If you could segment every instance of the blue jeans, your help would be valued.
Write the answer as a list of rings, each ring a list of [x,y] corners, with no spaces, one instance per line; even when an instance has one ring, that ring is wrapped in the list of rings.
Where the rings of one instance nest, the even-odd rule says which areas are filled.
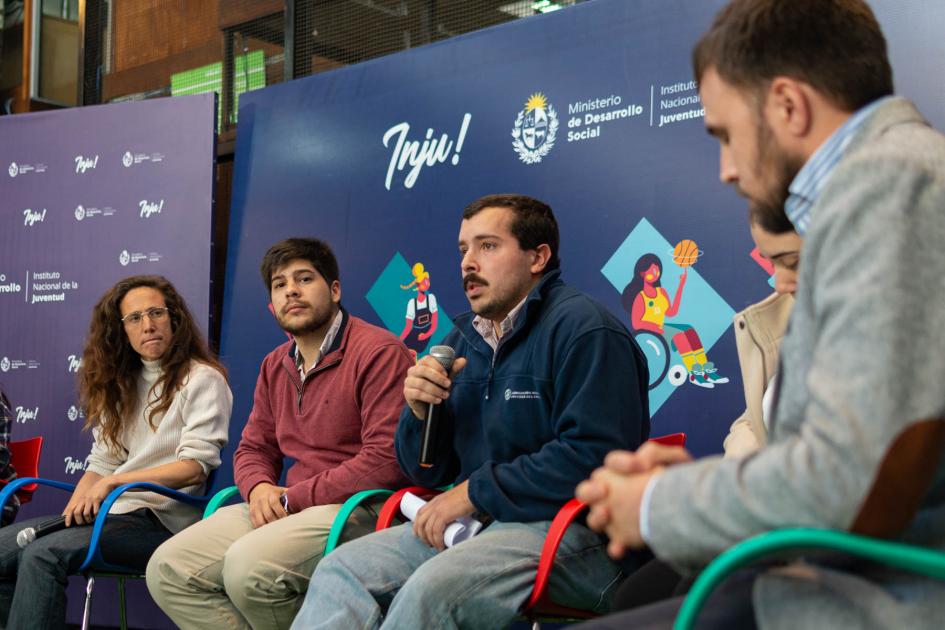
[[[85,559],[92,531],[92,526],[75,526],[38,538],[21,550],[16,543],[16,534],[23,529],[55,517],[44,516],[13,524],[0,529],[0,628],[41,630],[65,627],[66,601],[66,589],[69,575],[75,574]],[[156,547],[172,536],[150,510],[142,508],[127,514],[110,515],[104,525],[101,540],[103,556],[107,562],[144,570],[150,556]]]
[[[413,534],[411,523],[392,528],[343,544],[320,562],[313,575],[303,606],[291,628],[298,630],[316,628],[360,629],[377,628],[500,628],[513,621],[532,590],[542,545],[551,522],[533,523],[494,523],[475,537],[440,553],[424,544]],[[601,539],[582,525],[571,525],[562,541],[549,585],[552,599],[565,606],[607,611],[614,588],[622,576],[621,569],[608,558]]]
[[[759,569],[742,569],[726,579],[712,594],[703,607],[693,626],[698,630],[727,630],[733,628],[740,630],[755,630],[757,626],[754,614],[752,593],[754,582],[760,573]],[[622,630],[630,628],[634,630],[672,630],[675,619],[685,599],[684,595],[669,598],[640,607],[615,613],[579,626],[580,630]]]

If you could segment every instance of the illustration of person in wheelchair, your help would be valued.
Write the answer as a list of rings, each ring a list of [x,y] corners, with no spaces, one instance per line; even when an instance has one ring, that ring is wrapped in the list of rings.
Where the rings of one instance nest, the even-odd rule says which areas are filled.
[[[629,315],[634,336],[647,358],[650,375],[649,389],[655,389],[665,378],[676,388],[687,380],[694,385],[705,388],[713,388],[717,385],[728,383],[729,379],[721,375],[708,357],[696,330],[688,324],[665,321],[678,313],[687,276],[688,267],[694,263],[700,254],[694,241],[687,239],[677,244],[673,251],[673,261],[684,269],[672,301],[666,289],[661,286],[662,262],[656,254],[648,253],[639,258],[634,267],[633,278],[622,291],[621,300],[624,309]],[[672,350],[678,354],[682,364],[674,364]]]

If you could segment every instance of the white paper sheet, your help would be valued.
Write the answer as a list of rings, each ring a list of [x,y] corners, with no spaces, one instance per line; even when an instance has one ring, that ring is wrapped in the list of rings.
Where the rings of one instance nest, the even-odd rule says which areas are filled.
[[[451,547],[476,535],[482,528],[482,523],[468,516],[458,519],[447,526],[444,533],[444,542],[447,547]],[[401,511],[410,521],[414,520],[420,508],[428,502],[409,492],[403,496],[401,503]]]

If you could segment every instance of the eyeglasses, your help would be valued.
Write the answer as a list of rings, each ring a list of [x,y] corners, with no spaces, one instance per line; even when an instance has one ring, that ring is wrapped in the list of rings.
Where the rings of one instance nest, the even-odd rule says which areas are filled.
[[[159,322],[164,320],[169,314],[169,309],[165,307],[154,307],[142,312],[139,311],[133,312],[121,318],[122,323],[128,326],[140,326],[145,315],[153,322]]]

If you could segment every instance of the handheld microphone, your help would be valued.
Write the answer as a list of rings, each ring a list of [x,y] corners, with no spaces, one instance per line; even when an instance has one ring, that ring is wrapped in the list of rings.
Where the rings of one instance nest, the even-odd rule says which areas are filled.
[[[16,539],[17,544],[20,548],[24,548],[36,539],[66,528],[65,519],[64,515],[40,523],[33,527],[25,528],[18,532]]]
[[[419,461],[419,465],[424,468],[433,467],[434,455],[433,451],[436,441],[440,410],[439,405],[429,404],[422,437]],[[438,361],[444,367],[448,376],[455,357],[455,350],[449,346],[437,345],[430,349],[429,355]]]

